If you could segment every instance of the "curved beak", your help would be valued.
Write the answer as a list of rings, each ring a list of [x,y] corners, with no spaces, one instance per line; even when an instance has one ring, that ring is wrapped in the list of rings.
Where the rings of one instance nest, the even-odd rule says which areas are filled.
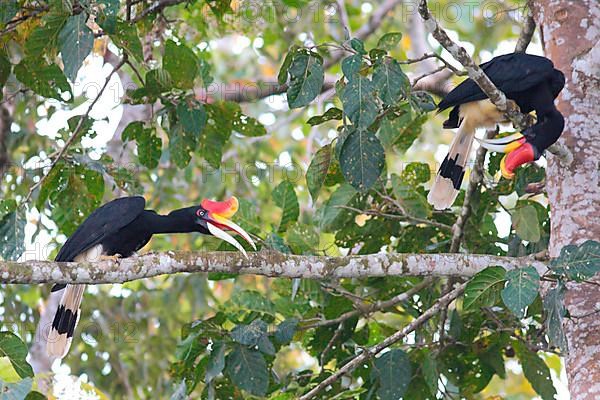
[[[214,236],[229,243],[238,249],[248,259],[247,253],[241,244],[231,235],[227,231],[234,232],[242,237],[256,250],[256,246],[249,234],[238,225],[229,219],[232,216],[237,212],[239,204],[237,198],[233,197],[228,200],[223,202],[216,202],[205,199],[202,203],[202,207],[208,211],[203,218],[206,222],[209,232]]]
[[[525,141],[524,136],[520,133],[516,133],[511,135],[499,138],[489,139],[482,139],[476,138],[480,143],[480,145],[490,151],[502,153],[509,153],[515,150],[521,146]]]

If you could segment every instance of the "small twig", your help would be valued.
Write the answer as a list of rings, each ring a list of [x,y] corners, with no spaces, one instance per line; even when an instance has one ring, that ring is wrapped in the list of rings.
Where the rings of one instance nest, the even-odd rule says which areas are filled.
[[[339,205],[334,208],[348,209],[347,210],[362,214],[375,216],[379,216],[385,218],[395,219],[407,222],[411,222],[417,224],[424,224],[446,230],[450,230],[453,228],[451,226],[435,221],[404,215],[391,214],[382,212],[375,210],[363,210],[349,206]]]
[[[340,22],[344,31],[345,38],[348,39],[352,36],[352,32],[350,27],[348,15],[345,6],[345,2],[342,0],[336,0],[337,8],[339,15]]]
[[[333,347],[335,342],[341,335],[343,331],[344,327],[344,321],[343,321],[339,323],[339,324],[331,339],[329,341],[325,348],[322,352],[320,358],[320,364],[321,368],[323,368],[325,364],[325,358],[329,352]]]
[[[527,1],[527,10],[524,16],[521,30],[520,35],[515,48],[515,52],[520,52],[524,53],[532,39],[536,27],[535,22],[533,15],[531,0]]]
[[[373,312],[385,310],[390,308],[401,302],[406,301],[419,291],[432,284],[436,279],[429,277],[405,292],[399,294],[385,301],[379,301],[370,305],[366,305],[360,309],[349,311],[341,315],[334,319],[328,320],[322,320],[302,327],[302,329],[311,329],[339,324],[340,323],[355,316],[372,314]]]
[[[461,285],[446,295],[439,298],[434,305],[415,319],[404,328],[388,337],[376,345],[367,348],[353,359],[347,363],[336,372],[324,380],[308,392],[299,398],[299,400],[308,400],[316,397],[322,391],[334,382],[364,363],[366,361],[397,342],[401,340],[428,321],[440,311],[441,307],[451,302],[463,293],[465,288],[466,284]]]
[[[20,207],[24,207],[28,202],[36,189],[41,186],[66,153],[68,149],[75,141],[78,137],[86,119],[88,118],[93,108],[100,98],[107,87],[114,73],[115,73],[127,62],[127,56],[124,55],[123,59],[116,65],[107,77],[104,84],[84,114],[80,118],[71,136],[57,155],[46,174],[42,176],[40,180],[31,187],[27,195],[20,203]]]

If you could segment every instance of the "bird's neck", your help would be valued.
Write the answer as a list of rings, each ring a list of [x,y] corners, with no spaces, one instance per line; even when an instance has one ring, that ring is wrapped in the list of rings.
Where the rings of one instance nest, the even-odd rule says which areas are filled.
[[[148,212],[148,215],[146,216],[147,222],[152,234],[188,233],[197,231],[197,225],[187,219],[177,215],[162,215],[152,212]]]

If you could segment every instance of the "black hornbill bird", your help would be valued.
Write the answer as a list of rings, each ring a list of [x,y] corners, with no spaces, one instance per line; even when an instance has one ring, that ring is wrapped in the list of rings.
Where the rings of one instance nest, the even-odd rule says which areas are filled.
[[[510,99],[514,100],[525,114],[535,110],[537,121],[534,125],[519,133],[497,139],[479,140],[483,146],[493,151],[508,153],[501,161],[501,173],[507,180],[512,178],[517,167],[523,164],[537,160],[548,147],[558,140],[564,128],[564,118],[554,105],[554,101],[564,86],[565,80],[563,73],[555,68],[551,60],[544,57],[520,53],[513,53],[496,57],[480,66],[493,83]],[[476,128],[493,128],[499,123],[509,122],[501,111],[495,107],[475,82],[469,78],[460,84],[444,97],[437,107],[440,112],[452,107],[449,117],[444,123],[444,129],[459,128],[448,153],[441,166],[428,196],[428,201],[437,209],[445,209],[452,205],[459,191],[464,174]]]
[[[233,245],[247,257],[245,250],[226,230],[232,231],[240,235],[256,250],[254,243],[248,234],[240,227],[228,219],[234,215],[238,208],[238,202],[235,196],[224,202],[203,200],[200,205],[175,210],[166,215],[161,215],[152,210],[145,210],[145,201],[143,197],[136,196],[116,199],[95,210],[66,241],[54,261],[98,261],[102,259],[120,257],[128,257],[148,243],[154,234],[196,232],[217,237]],[[68,351],[80,314],[80,306],[86,285],[72,285],[54,285],[52,292],[64,290],[58,309],[55,315],[47,341],[47,351],[49,355],[62,358]]]

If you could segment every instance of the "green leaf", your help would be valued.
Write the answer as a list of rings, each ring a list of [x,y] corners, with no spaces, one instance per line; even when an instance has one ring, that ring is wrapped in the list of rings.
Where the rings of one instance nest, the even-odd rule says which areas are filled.
[[[11,72],[12,66],[8,59],[1,53],[0,54],[0,100],[2,100],[3,96],[3,92],[2,90],[7,81],[9,77]]]
[[[310,164],[307,170],[306,175],[307,186],[312,198],[313,202],[316,202],[320,190],[326,178],[332,162],[332,153],[331,144],[327,144],[317,151]]]
[[[339,160],[341,169],[346,181],[359,191],[364,192],[368,190],[373,186],[380,176],[384,168],[385,162],[385,152],[378,138],[372,133],[368,131],[360,129],[353,129],[344,142],[340,153]]]
[[[257,318],[248,325],[242,324],[236,326],[231,332],[231,338],[235,341],[241,344],[248,346],[256,346],[261,338],[267,334],[268,325],[263,321]]]
[[[432,353],[427,353],[423,363],[423,376],[430,391],[433,396],[438,392],[439,382],[439,373],[436,359],[430,354]]]
[[[249,349],[241,345],[236,345],[233,351],[228,355],[226,363],[226,373],[237,387],[250,393],[256,396],[264,396],[268,388],[269,380],[269,376],[266,363],[262,354],[258,351]]]
[[[405,153],[419,136],[422,130],[422,125],[428,120],[427,115],[417,115],[416,117],[407,103],[401,107],[402,114],[398,117],[392,118],[389,116],[382,121],[379,130],[378,134],[383,144],[387,148],[393,146],[400,153]]]
[[[117,28],[117,16],[119,11],[120,5],[120,0],[100,0],[99,3],[103,5],[99,13],[98,17],[98,21],[99,25],[103,28],[104,32],[111,34],[115,33]]]
[[[476,274],[467,284],[464,294],[464,300],[463,305],[466,310],[473,309],[480,307],[491,307],[496,303],[500,290],[504,284],[506,271],[505,269],[499,266],[493,266],[485,269]]]
[[[122,141],[133,140],[137,142],[138,149],[137,150],[140,163],[150,169],[153,169],[157,167],[161,154],[162,144],[162,140],[154,134],[154,129],[144,128],[143,123],[139,121],[136,121],[129,124],[122,133]]]
[[[16,15],[19,8],[18,1],[16,0],[7,0],[0,3],[0,24],[5,24],[12,20],[12,18]]]
[[[56,48],[58,37],[69,16],[65,14],[50,12],[42,18],[43,24],[36,27],[30,34],[25,43],[25,52],[28,57],[40,57],[44,52],[48,52],[49,48]]]
[[[392,174],[392,188],[395,197],[403,207],[405,212],[410,216],[418,218],[429,218],[432,214],[431,207],[423,194],[417,191],[415,187],[411,185],[406,179],[402,178],[395,174]]]
[[[287,242],[295,254],[313,254],[318,247],[319,243],[319,235],[311,225],[298,223],[293,225],[288,229],[287,236]]]
[[[247,116],[240,111],[237,113],[232,121],[232,126],[234,131],[244,136],[249,137],[257,137],[266,135],[267,133],[265,126],[260,123],[259,121],[252,117]]]
[[[549,267],[555,273],[566,277],[567,279],[579,282],[590,278],[600,271],[600,242],[589,240],[579,245],[569,245],[562,247],[560,255],[556,258],[551,260]]]
[[[524,205],[526,206],[518,207],[512,211],[512,222],[516,232],[522,239],[534,243],[539,241],[541,237],[540,223],[539,222],[537,213],[534,207],[530,205]]]
[[[239,117],[241,113],[239,104],[231,102],[218,102],[204,105],[208,118],[207,123],[198,142],[198,152],[212,167],[218,169],[220,166],[223,148],[233,132],[233,126],[235,119]]]
[[[350,40],[350,44],[352,48],[360,54],[363,55],[367,54],[366,50],[365,50],[363,41],[357,38],[353,38]]]
[[[382,355],[374,361],[374,368],[371,374],[371,378],[379,383],[379,387],[377,391],[380,400],[397,400],[404,395],[412,378],[412,370],[410,360],[407,354],[403,351],[399,349],[392,349]]]
[[[264,246],[269,249],[270,249],[286,254],[290,254],[291,250],[285,243],[284,239],[280,236],[275,233],[270,233],[264,242]]]
[[[197,139],[195,135],[187,132],[178,124],[168,130],[169,142],[169,150],[170,158],[178,168],[182,169],[186,167],[191,160],[191,153],[195,151],[197,144]]]
[[[431,172],[429,164],[425,163],[417,162],[411,162],[403,169],[402,174],[402,179],[405,183],[415,187],[422,183],[426,183],[430,180],[431,176]]]
[[[63,101],[61,93],[69,93],[71,102],[73,99],[73,95],[69,84],[65,76],[59,67],[54,64],[48,65],[40,63],[44,60],[30,58],[26,58],[14,67],[14,72],[17,79],[36,93],[44,97],[58,99],[56,100]]]
[[[39,392],[35,391],[30,391],[25,398],[25,400],[47,400],[46,396]]]
[[[400,42],[402,38],[402,33],[398,32],[390,32],[383,35],[378,41],[376,48],[385,50],[390,51],[394,49]]]
[[[359,73],[362,67],[362,56],[359,54],[354,54],[354,55],[344,58],[341,65],[344,76],[349,80],[353,78],[357,74]]]
[[[408,78],[402,70],[399,63],[394,59],[386,57],[376,64],[373,76],[373,83],[378,90],[379,96],[385,105],[392,105],[396,103],[410,91],[410,82]]]
[[[379,111],[376,99],[373,93],[375,89],[372,81],[360,75],[355,75],[344,88],[341,95],[341,100],[343,104],[344,111],[353,124],[359,129],[366,130],[375,120]]]
[[[118,21],[114,32],[109,36],[115,45],[123,50],[130,56],[138,62],[143,62],[143,51],[136,26],[123,21]]]
[[[31,378],[27,378],[14,383],[7,383],[0,380],[0,400],[23,400],[27,398],[33,384],[33,380]]]
[[[245,311],[262,313],[271,315],[275,315],[275,308],[272,302],[264,297],[261,293],[251,290],[244,290],[240,291],[235,291],[230,300],[230,305],[232,309]]]
[[[16,210],[17,208],[17,204],[15,200],[11,199],[2,199],[4,200],[0,200],[0,219],[4,218],[7,214]]]
[[[288,76],[288,72],[294,58],[298,49],[298,45],[292,45],[289,50],[285,57],[279,72],[278,75],[278,81],[279,85],[283,85],[286,83]]]
[[[343,111],[335,107],[330,107],[324,114],[316,116],[311,117],[307,122],[309,125],[313,126],[318,125],[331,120],[341,120],[343,115]]]
[[[0,332],[0,357],[6,357],[10,360],[11,364],[17,373],[21,378],[33,377],[34,373],[32,368],[26,360],[28,352],[27,346],[22,342],[20,338],[11,332],[3,331],[5,332]]]
[[[321,58],[314,53],[310,52],[303,52],[301,53],[296,53],[289,69],[290,79],[287,95],[288,103],[290,108],[299,108],[308,105],[321,91],[324,79],[324,72]]]
[[[87,17],[87,13],[81,13],[77,15],[69,17],[58,35],[58,42],[64,66],[65,75],[74,83],[78,72],[84,60],[90,53],[93,47],[94,39],[94,35],[90,28],[86,26]]]
[[[555,399],[556,391],[553,385],[549,369],[545,362],[535,353],[531,351],[521,342],[515,341],[513,345],[523,369],[523,373],[534,389],[540,396],[544,400],[551,400]]]
[[[286,180],[283,181],[273,190],[272,195],[274,201],[277,206],[282,209],[282,215],[278,230],[281,232],[286,230],[289,225],[297,221],[299,214],[299,205],[297,196],[295,192],[293,184]]]
[[[194,80],[197,74],[197,68],[198,60],[193,51],[183,44],[176,44],[173,40],[169,40],[166,42],[163,60],[163,68],[168,71],[172,79],[173,84],[178,88],[183,89],[191,89],[194,85]]]
[[[420,113],[424,113],[436,110],[437,108],[436,104],[432,97],[427,92],[421,91],[416,91],[411,93],[409,100],[412,108],[416,111]]]
[[[211,384],[212,380],[222,373],[225,367],[225,357],[226,345],[222,342],[217,342],[213,344],[205,374],[205,384]]]
[[[198,137],[206,124],[207,118],[207,114],[202,104],[193,99],[189,99],[188,101],[183,101],[178,104],[176,110],[177,117],[184,131]]]
[[[506,272],[507,286],[501,291],[501,296],[506,306],[519,318],[523,318],[527,307],[534,301],[538,294],[540,283],[540,277],[535,267],[528,267],[511,270]]]
[[[288,318],[279,324],[276,329],[274,336],[276,341],[280,344],[284,345],[288,344],[292,341],[297,329],[299,321],[297,318]]]
[[[16,210],[5,215],[0,221],[0,257],[5,260],[11,260],[16,261],[21,255],[25,249],[24,241],[25,235],[24,229],[26,224],[25,217],[20,211]]]
[[[342,184],[337,189],[330,197],[322,210],[320,218],[320,224],[321,228],[327,231],[335,227],[342,213],[345,211],[341,206],[347,206],[353,199],[357,195],[357,191],[349,184]]]
[[[566,310],[564,304],[564,293],[566,289],[562,283],[559,283],[555,288],[549,290],[543,300],[543,305],[545,312],[545,320],[546,330],[551,344],[565,352],[568,352],[568,342],[563,327],[563,318],[566,314]]]

